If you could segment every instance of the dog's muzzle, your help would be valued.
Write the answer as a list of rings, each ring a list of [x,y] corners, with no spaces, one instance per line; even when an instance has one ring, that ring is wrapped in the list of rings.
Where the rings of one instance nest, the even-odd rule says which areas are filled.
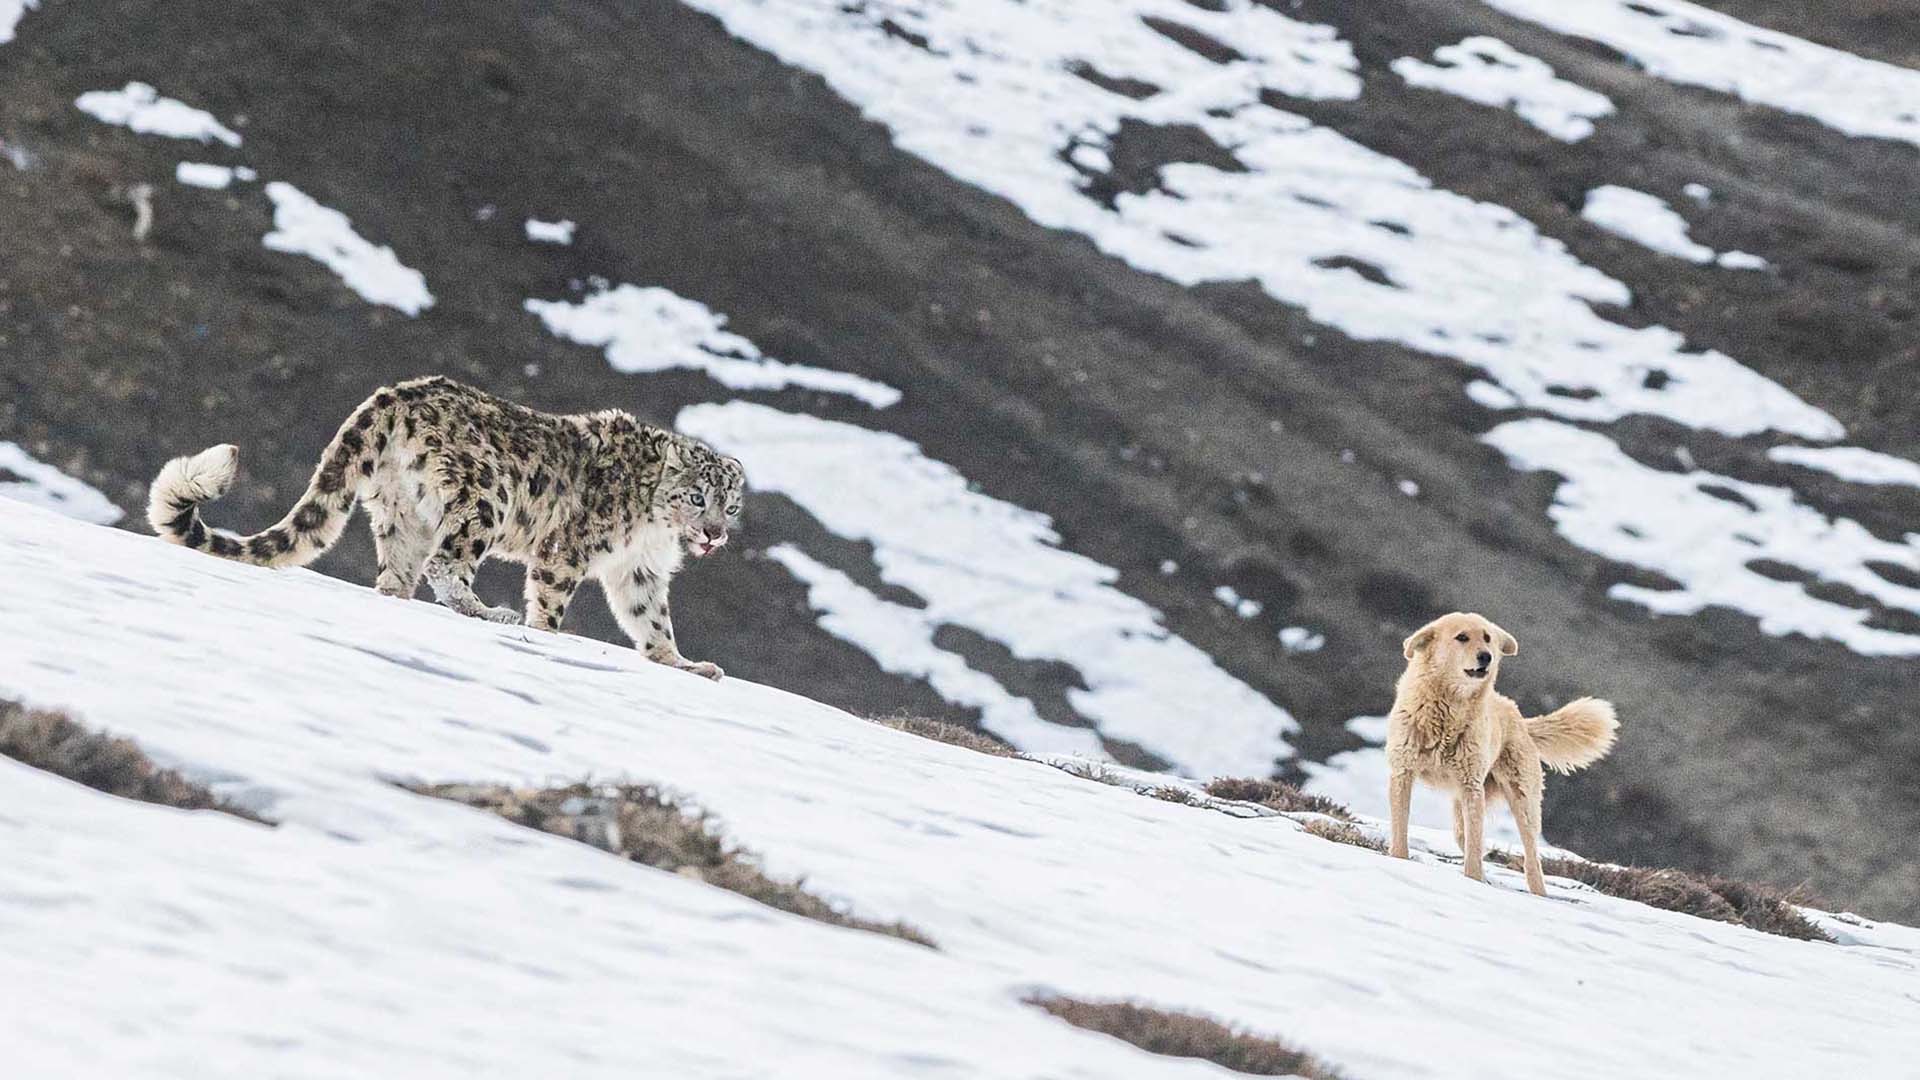
[[[1478,679],[1485,678],[1489,672],[1489,667],[1484,667],[1465,669],[1464,674],[1471,678]]]

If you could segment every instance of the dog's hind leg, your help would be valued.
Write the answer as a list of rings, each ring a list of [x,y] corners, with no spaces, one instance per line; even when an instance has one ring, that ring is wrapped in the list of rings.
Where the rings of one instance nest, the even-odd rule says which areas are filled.
[[[1396,771],[1391,774],[1389,795],[1390,811],[1390,844],[1389,853],[1392,857],[1405,859],[1409,857],[1408,833],[1411,798],[1414,776],[1411,771]]]
[[[1463,790],[1458,798],[1464,818],[1465,848],[1464,872],[1467,876],[1478,881],[1485,881],[1483,866],[1484,844],[1485,793],[1483,785],[1474,785]]]
[[[1538,848],[1538,838],[1541,828],[1541,809],[1544,780],[1541,767],[1537,763],[1532,765],[1530,773],[1526,765],[1515,764],[1502,782],[1522,838],[1525,876],[1529,890],[1536,895],[1545,896],[1545,888]]]

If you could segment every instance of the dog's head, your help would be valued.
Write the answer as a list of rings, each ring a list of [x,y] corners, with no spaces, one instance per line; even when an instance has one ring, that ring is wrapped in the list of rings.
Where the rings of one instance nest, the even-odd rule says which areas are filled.
[[[1411,670],[1416,670],[1462,693],[1471,694],[1491,685],[1496,675],[1500,657],[1515,655],[1518,649],[1517,638],[1479,614],[1454,612],[1433,620],[1405,640],[1402,650]]]

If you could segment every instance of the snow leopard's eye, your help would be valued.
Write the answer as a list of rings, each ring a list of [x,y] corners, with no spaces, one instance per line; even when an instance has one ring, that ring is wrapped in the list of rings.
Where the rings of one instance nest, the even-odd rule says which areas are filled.
[[[730,517],[738,517],[742,509],[741,503],[736,502],[728,505],[725,510],[726,515]]]
[[[705,507],[706,499],[704,493],[697,489],[690,489],[687,495],[687,499],[690,504],[697,508]]]

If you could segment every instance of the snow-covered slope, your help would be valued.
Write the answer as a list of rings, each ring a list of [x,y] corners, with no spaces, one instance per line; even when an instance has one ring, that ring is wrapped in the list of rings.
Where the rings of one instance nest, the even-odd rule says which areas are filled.
[[[896,733],[792,695],[738,680],[709,685],[603,643],[485,624],[310,573],[257,571],[18,504],[0,504],[0,694],[71,709],[282,824],[276,828],[122,802],[1,760],[0,980],[32,991],[0,1016],[0,1042],[29,1075],[381,1075],[1133,1077],[1222,1075],[1067,1028],[1018,1003],[1035,987],[1198,1010],[1300,1042],[1361,1077],[1899,1076],[1920,1053],[1920,935],[1894,926],[1850,928],[1846,945],[1797,942],[1623,903],[1555,882],[1550,900],[1529,897],[1507,873],[1477,885],[1431,856],[1410,864],[1308,836],[1289,818],[1237,818],[1084,781],[1036,762],[993,758]],[[392,779],[537,782],[586,776],[657,781],[718,815],[732,837],[861,914],[912,921],[940,951],[786,917],[714,889],[393,787]]]

